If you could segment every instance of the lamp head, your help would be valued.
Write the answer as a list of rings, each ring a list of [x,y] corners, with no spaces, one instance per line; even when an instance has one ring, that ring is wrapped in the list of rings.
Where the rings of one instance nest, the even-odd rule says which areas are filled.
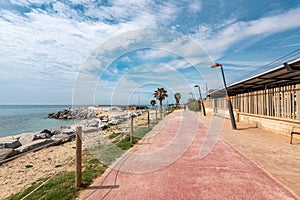
[[[194,84],[194,87],[198,87],[200,86],[196,84],[195,86]]]
[[[211,64],[211,68],[222,67],[222,64],[216,63],[215,62],[212,66]]]

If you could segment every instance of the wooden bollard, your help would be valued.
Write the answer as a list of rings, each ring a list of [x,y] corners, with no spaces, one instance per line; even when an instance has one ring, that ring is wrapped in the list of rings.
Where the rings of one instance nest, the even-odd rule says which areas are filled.
[[[81,187],[82,183],[82,127],[76,127],[76,170],[75,183],[76,187]]]
[[[133,118],[134,118],[132,114],[130,118],[131,118],[131,124],[130,137],[130,143],[133,144]]]
[[[147,114],[147,119],[148,129],[150,129],[150,111],[148,109]]]

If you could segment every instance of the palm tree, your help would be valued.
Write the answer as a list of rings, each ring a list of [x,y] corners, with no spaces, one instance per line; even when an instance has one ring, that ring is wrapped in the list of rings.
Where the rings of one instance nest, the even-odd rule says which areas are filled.
[[[156,101],[155,100],[151,100],[150,103],[154,109],[155,104],[156,106]]]
[[[180,103],[181,95],[180,93],[176,93],[175,92],[174,97],[176,101],[176,107],[178,107]]]
[[[162,101],[166,98],[164,97],[168,97],[167,90],[166,90],[163,88],[156,88],[158,89],[154,91],[154,96],[158,101],[159,99],[160,105],[160,113],[162,116]]]

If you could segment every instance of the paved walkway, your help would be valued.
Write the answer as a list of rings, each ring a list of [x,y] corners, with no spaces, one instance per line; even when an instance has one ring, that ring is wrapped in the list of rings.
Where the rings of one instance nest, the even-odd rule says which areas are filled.
[[[225,124],[224,129],[222,133],[222,138],[228,142],[254,162],[274,178],[286,187],[288,188],[300,198],[300,140],[293,139],[293,145],[290,144],[290,138],[285,135],[280,135],[270,131],[266,131],[260,128],[255,128],[241,122],[237,123],[238,130],[232,131],[230,122],[228,119]]]
[[[237,131],[231,131],[228,125],[228,120],[225,120],[224,128],[221,132],[217,129],[208,134],[211,122],[209,117],[199,119],[199,114],[188,111],[185,112],[177,111],[166,117],[164,121],[152,131],[148,135],[149,139],[145,139],[141,144],[135,146],[132,150],[116,163],[113,169],[109,170],[92,186],[88,188],[82,196],[82,199],[198,199],[298,199],[294,193],[298,194],[296,190],[290,191],[292,188],[283,185],[273,178],[273,174],[266,170],[263,164],[261,168],[253,162],[255,157],[247,153],[252,148],[249,140],[243,141],[246,137],[235,136],[238,135],[247,135],[247,132],[256,131],[245,127]],[[214,121],[219,120],[218,124],[222,123],[222,119],[214,118]],[[298,149],[299,145],[290,145]],[[248,148],[241,143],[249,144]],[[203,157],[203,152],[209,153]],[[242,125],[238,122],[238,127]],[[265,153],[263,150],[261,154]]]

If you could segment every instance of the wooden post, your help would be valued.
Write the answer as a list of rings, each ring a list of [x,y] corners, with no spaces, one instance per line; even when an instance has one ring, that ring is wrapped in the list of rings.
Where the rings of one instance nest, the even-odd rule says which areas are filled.
[[[130,143],[133,144],[133,115],[131,115],[131,125],[130,138]]]
[[[147,114],[147,119],[148,129],[150,129],[150,111],[148,109]]]
[[[279,117],[278,112],[279,114],[279,103],[278,98],[279,100],[278,95],[278,88],[274,88],[275,96],[274,94],[274,98],[275,102],[274,100],[275,104],[275,117]]]
[[[295,92],[296,85],[293,85],[292,88],[292,102],[291,100],[292,108],[292,119],[295,119],[296,118],[295,114],[296,115],[295,111],[296,113],[295,104],[295,100],[296,90]]]
[[[265,95],[266,95],[265,99],[266,97],[266,102],[267,102],[265,110],[266,110],[266,115],[269,116],[270,116],[270,107],[271,109],[270,98],[269,89],[266,89]]]
[[[76,174],[75,181],[76,187],[81,187],[82,181],[82,127],[78,126],[80,127],[76,127]]]
[[[296,109],[295,107],[296,111],[296,119],[300,119],[300,84],[297,84],[296,87]]]

